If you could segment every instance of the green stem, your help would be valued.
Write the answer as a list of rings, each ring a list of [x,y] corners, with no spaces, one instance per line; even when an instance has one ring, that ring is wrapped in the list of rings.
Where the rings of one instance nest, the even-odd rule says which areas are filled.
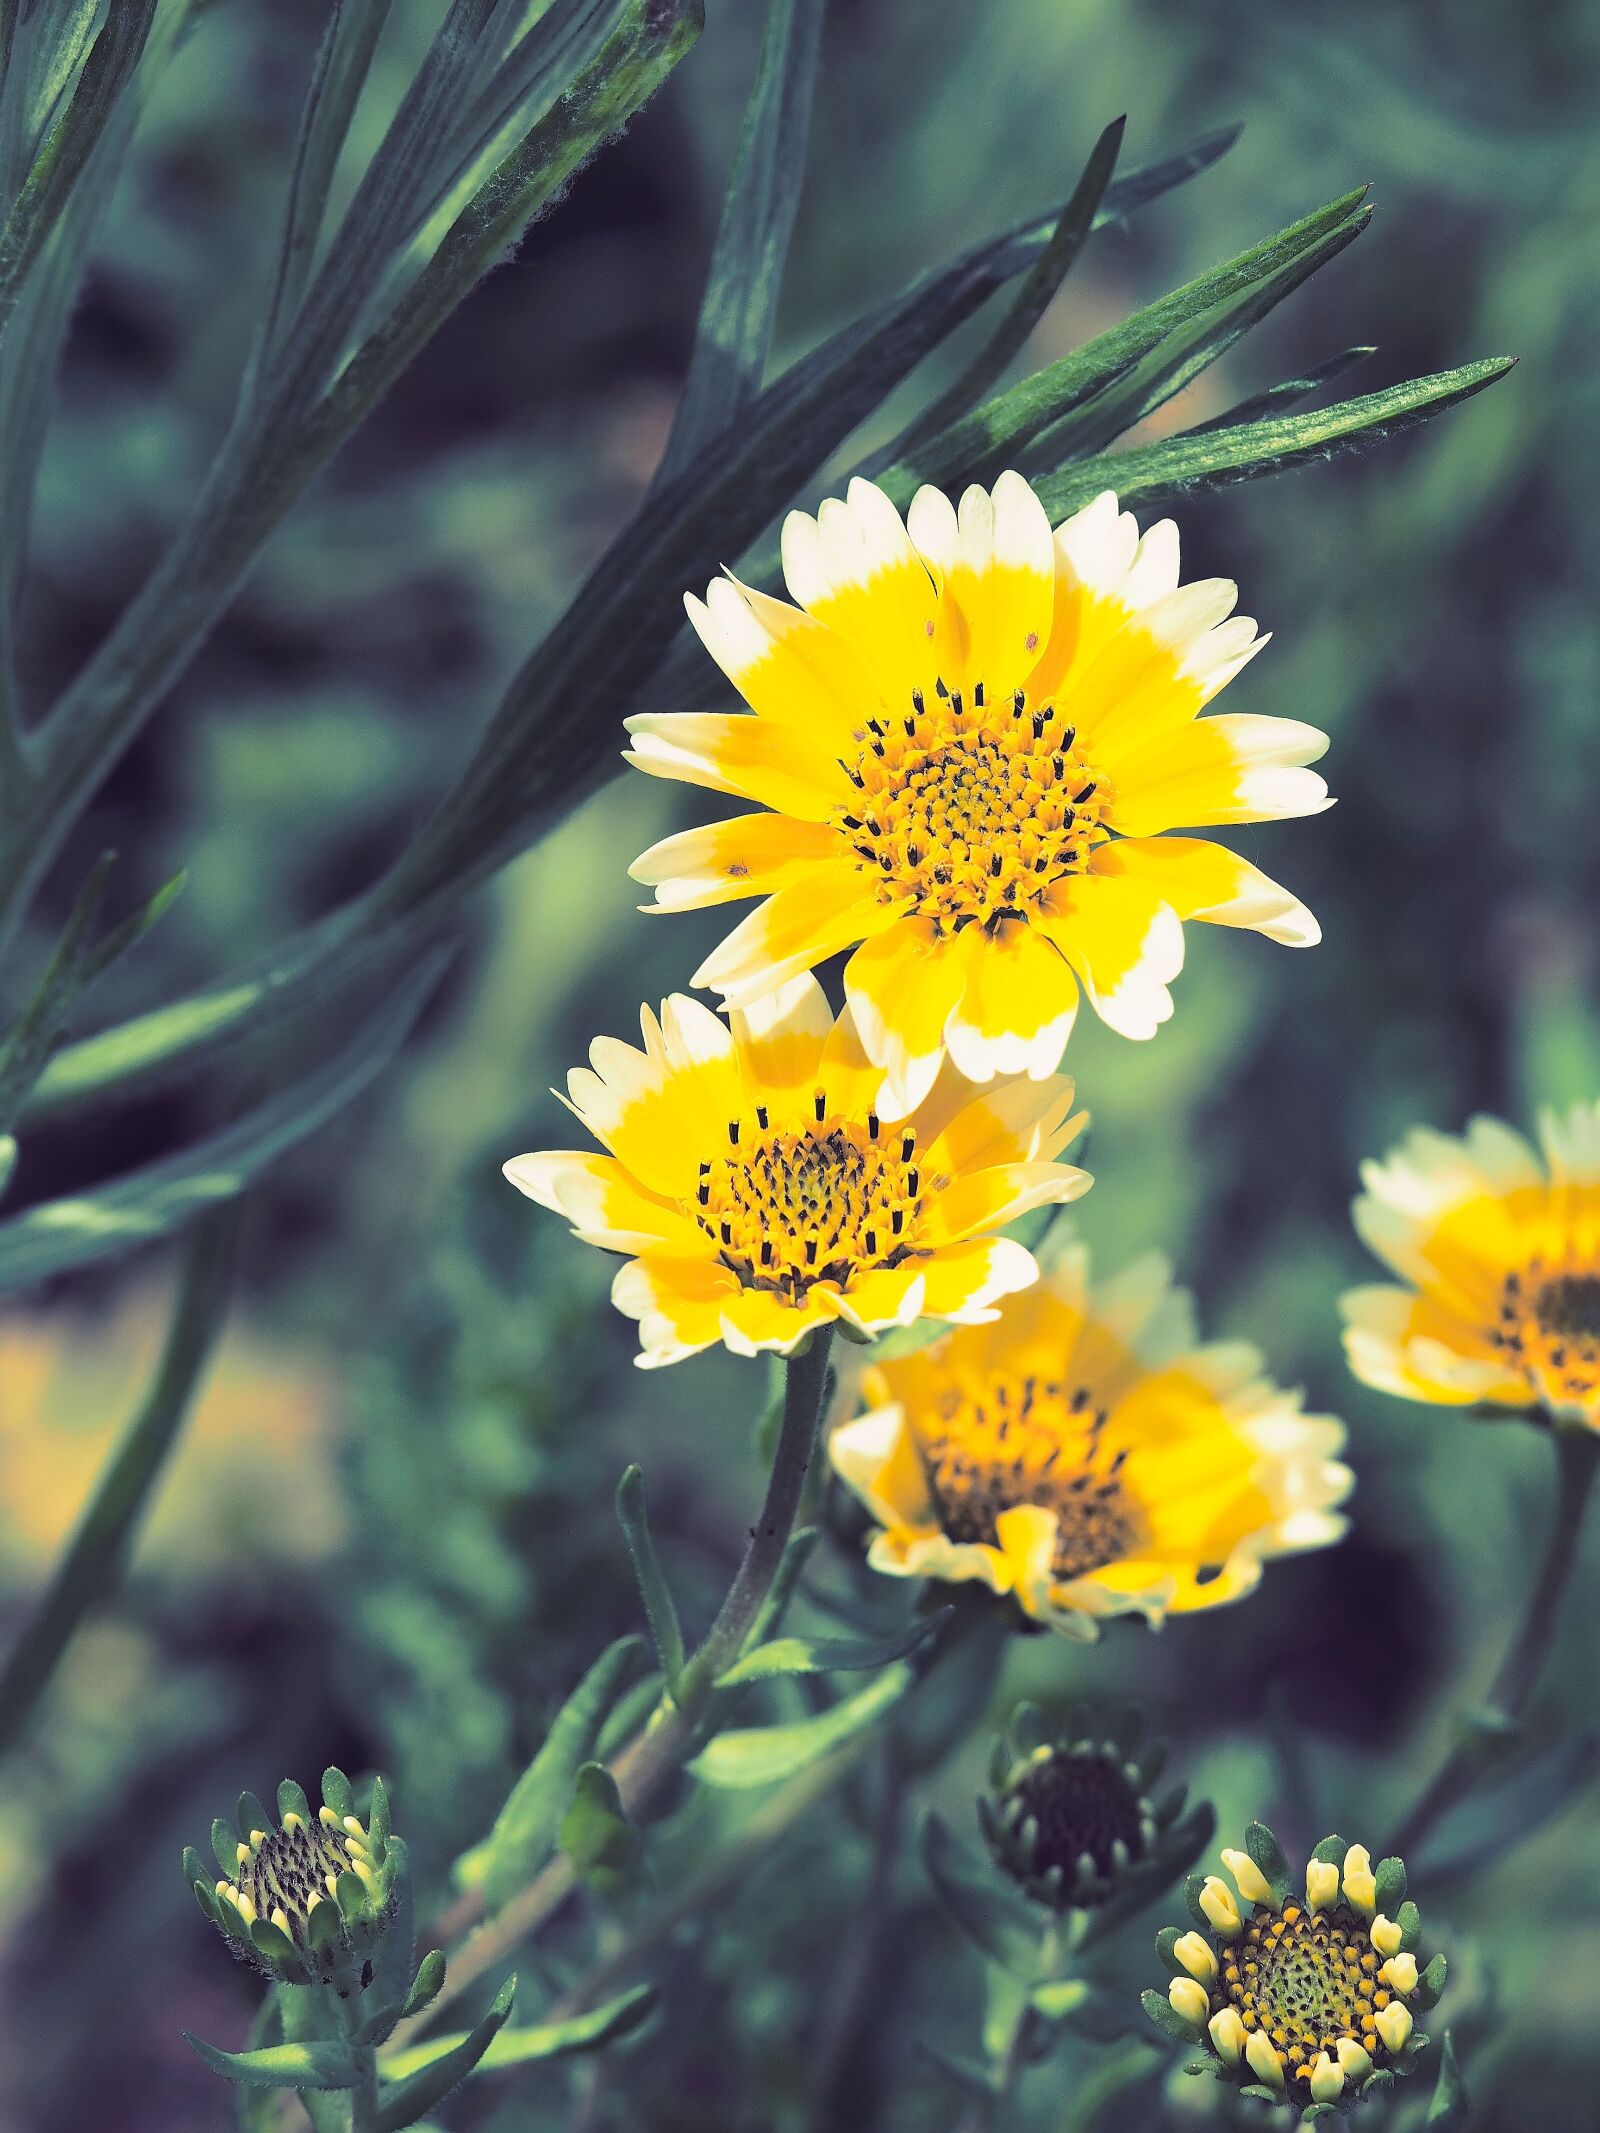
[[[648,1724],[610,1766],[626,1813],[632,1818],[642,1812],[700,1744],[700,1718],[716,1680],[739,1653],[773,1583],[792,1532],[814,1450],[827,1382],[832,1328],[815,1330],[806,1348],[788,1359],[783,1421],[763,1503],[732,1585],[703,1644],[683,1670],[676,1699],[664,1697]],[[398,2027],[390,2043],[405,2043],[547,1922],[573,1891],[577,1879],[568,1857],[558,1853],[523,1891],[451,1952],[446,1985],[421,2019]],[[470,1921],[459,1909],[450,1922],[459,1928]]]
[[[1552,1427],[1556,1464],[1554,1510],[1541,1564],[1519,1628],[1497,1671],[1485,1704],[1497,1726],[1477,1727],[1456,1745],[1404,1820],[1394,1842],[1400,1854],[1417,1846],[1432,1830],[1441,1816],[1473,1787],[1492,1751],[1496,1731],[1515,1728],[1541,1675],[1555,1636],[1565,1593],[1578,1560],[1586,1511],[1600,1464],[1600,1433],[1584,1427]]]
[[[239,1208],[235,1202],[198,1223],[186,1259],[173,1318],[156,1376],[142,1407],[101,1476],[93,1496],[32,1617],[0,1673],[0,1756],[15,1744],[80,1623],[116,1584],[143,1509],[177,1440],[224,1321],[231,1285]]]
[[[1029,1988],[1020,1988],[1017,2010],[995,2067],[994,2088],[990,2096],[977,2100],[962,2122],[961,2133],[999,2133],[1008,2122],[1012,2100],[1033,2043],[1036,2021]],[[1063,1949],[1060,1928],[1053,1921],[1043,1930],[1033,1980],[1034,1986],[1055,1980],[1062,1959]]]

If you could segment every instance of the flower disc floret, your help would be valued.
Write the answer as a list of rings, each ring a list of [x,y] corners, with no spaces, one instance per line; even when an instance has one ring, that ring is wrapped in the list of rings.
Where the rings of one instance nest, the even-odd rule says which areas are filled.
[[[814,1327],[836,1323],[864,1335],[926,1315],[966,1324],[991,1317],[996,1299],[1038,1278],[1032,1254],[997,1230],[1030,1208],[1070,1200],[1089,1187],[1088,1175],[1056,1160],[1082,1126],[1069,1080],[1002,1082],[978,1092],[948,1068],[915,1112],[890,1124],[876,1110],[877,1076],[848,1011],[836,1020],[815,980],[805,976],[733,1013],[728,1024],[682,994],[642,1014],[643,1050],[601,1038],[567,1084],[569,1105],[609,1152],[527,1154],[505,1165],[507,1178],[531,1198],[566,1215],[581,1238],[629,1256],[613,1287],[613,1302],[641,1323],[641,1364],[666,1364],[722,1341],[737,1353],[790,1352]]]
[[[1055,529],[1026,480],[1011,472],[953,502],[931,487],[917,492],[906,519],[870,481],[785,522],[782,559],[793,606],[725,578],[686,603],[692,624],[753,715],[646,713],[629,720],[632,762],[648,772],[729,792],[763,809],[665,839],[633,866],[664,911],[764,898],[695,974],[735,1005],[847,948],[846,992],[883,1085],[876,1100],[885,1119],[912,1111],[930,1086],[946,1047],[969,1078],[1051,1073],[1058,1063],[1083,992],[1110,1027],[1146,1039],[1169,1016],[1187,919],[1255,929],[1292,946],[1316,941],[1316,921],[1292,895],[1219,844],[1167,831],[1308,814],[1329,804],[1322,779],[1306,767],[1327,745],[1316,729],[1278,717],[1199,715],[1264,643],[1224,579],[1180,585],[1177,528],[1165,520],[1143,532],[1107,492]]]
[[[1486,1117],[1474,1119],[1462,1139],[1416,1130],[1382,1163],[1367,1163],[1353,1215],[1363,1240],[1399,1274],[1405,1286],[1372,1285],[1354,1290],[1344,1298],[1347,1352],[1356,1375],[1379,1389],[1431,1403],[1543,1410],[1562,1423],[1600,1428],[1600,1103],[1541,1116],[1538,1153],[1507,1125]]]
[[[887,1574],[984,1582],[1038,1620],[1075,1637],[1092,1637],[1101,1617],[1137,1611],[1156,1624],[1168,1613],[1217,1606],[1253,1590],[1266,1557],[1337,1540],[1344,1528],[1335,1508],[1351,1485],[1338,1421],[1301,1413],[1298,1400],[1260,1375],[1260,1356],[1243,1344],[1199,1346],[1187,1295],[1173,1288],[1163,1262],[1145,1261],[1091,1288],[1086,1253],[1072,1246],[1037,1289],[1006,1299],[991,1325],[952,1333],[926,1348],[868,1371],[862,1389],[869,1411],[832,1433],[831,1460],[880,1525],[868,1559]]]

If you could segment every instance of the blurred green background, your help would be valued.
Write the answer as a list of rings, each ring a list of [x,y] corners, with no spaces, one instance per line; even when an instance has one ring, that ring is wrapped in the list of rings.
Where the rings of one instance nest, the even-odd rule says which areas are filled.
[[[1595,367],[1600,15],[1569,0],[1523,8],[1166,0],[834,0],[779,354],[791,354],[961,244],[1062,196],[1105,120],[1128,110],[1130,163],[1239,118],[1245,134],[1221,165],[1092,246],[1032,343],[1036,363],[1354,183],[1372,181],[1379,213],[1367,235],[1159,419],[1178,428],[1358,341],[1379,343],[1354,390],[1503,350],[1523,359],[1508,382],[1396,447],[1199,500],[1180,514],[1189,574],[1227,573],[1276,640],[1229,702],[1327,728],[1334,813],[1234,839],[1319,912],[1326,944],[1307,955],[1195,927],[1172,1025],[1148,1048],[1081,1026],[1069,1058],[1094,1117],[1083,1227],[1104,1265],[1157,1244],[1196,1286],[1209,1327],[1258,1340],[1277,1374],[1350,1421],[1359,1488],[1345,1546],[1270,1573],[1258,1599],[1152,1636],[1123,1623],[1093,1652],[1018,1641],[1006,1685],[1057,1701],[1087,1688],[1144,1699],[1228,1830],[1264,1812],[1294,1851],[1333,1826],[1377,1842],[1494,1666],[1545,1518],[1546,1446],[1359,1391],[1341,1366],[1335,1297],[1364,1268],[1346,1219],[1357,1163],[1406,1127],[1600,1092],[1594,911],[1600,888],[1600,558]],[[501,1184],[504,1157],[569,1137],[547,1084],[694,967],[724,915],[647,920],[622,863],[669,827],[706,817],[692,792],[627,779],[498,879],[417,1039],[374,1094],[274,1175],[252,1206],[245,1283],[221,1361],[116,1608],[85,1631],[0,1795],[0,2126],[30,2133],[189,2133],[226,2124],[230,2101],[178,2034],[241,2041],[253,1996],[184,1891],[176,1859],[244,1785],[380,1765],[434,1892],[501,1800],[551,1706],[636,1611],[609,1497],[624,1463],[645,1463],[661,1542],[697,1626],[716,1602],[760,1482],[749,1423],[767,1397],[764,1369],[715,1357],[645,1378],[604,1295],[611,1268]],[[111,841],[144,892],[187,863],[186,895],[98,1003],[108,1020],[213,977],[366,883],[464,757],[488,706],[639,494],[666,439],[761,12],[713,0],[706,37],[658,100],[449,324],[269,549],[224,624],[115,777],[61,868],[57,923],[88,855]],[[219,0],[151,108],[73,331],[43,478],[23,666],[29,698],[43,704],[98,640],[188,506],[227,414],[316,37],[322,0]],[[591,2067],[481,2085],[451,2125],[725,2130],[951,2126],[961,2103],[916,2052],[919,2036],[976,2048],[980,1966],[942,1922],[869,1766],[674,1953],[657,2027]],[[1485,2129],[1595,2125],[1600,1840],[1591,1790],[1523,1849],[1429,1886],[1428,1933],[1452,1954],[1452,2019]],[[171,1263],[156,1252],[0,1318],[0,1616],[18,1622],[150,1363]],[[29,1142],[24,1193],[41,1198],[163,1149],[227,1107],[237,1061],[192,1084]],[[1581,1598],[1534,1714],[1540,1733],[1571,1738],[1595,1709],[1595,1649]],[[1029,2084],[1015,2123],[1066,2133],[1088,2050]],[[662,1880],[702,1855],[723,1807],[697,1805],[661,1836]],[[379,57],[398,84],[441,9],[410,0]],[[984,1726],[939,1782],[943,1810],[968,1833]],[[1135,2031],[1154,1913],[1116,1956]],[[960,363],[959,341],[884,414],[882,432]],[[1172,2122],[1204,2121],[1210,2085],[1188,2083]]]

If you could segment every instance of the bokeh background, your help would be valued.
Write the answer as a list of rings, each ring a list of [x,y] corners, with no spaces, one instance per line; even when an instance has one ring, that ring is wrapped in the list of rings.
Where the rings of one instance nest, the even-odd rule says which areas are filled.
[[[1346,1545],[1270,1574],[1261,1598],[1152,1636],[1124,1624],[1089,1656],[1041,1640],[1015,1645],[1007,1690],[1140,1696],[1227,1825],[1264,1810],[1290,1845],[1389,1825],[1494,1665],[1544,1520],[1548,1449],[1531,1433],[1383,1402],[1344,1373],[1334,1300],[1363,1267],[1346,1218],[1357,1163],[1406,1127],[1600,1092],[1596,970],[1600,765],[1600,431],[1595,420],[1598,14],[1569,0],[1524,7],[1153,0],[834,0],[779,352],[792,353],[962,243],[1062,196],[1104,121],[1126,109],[1130,163],[1240,118],[1244,136],[1218,167],[1092,245],[1029,350],[1036,363],[1356,182],[1376,187],[1371,230],[1161,418],[1177,428],[1358,341],[1379,344],[1355,390],[1499,351],[1522,357],[1510,380],[1395,447],[1196,501],[1181,514],[1189,574],[1232,574],[1277,641],[1236,687],[1234,708],[1292,714],[1329,730],[1336,811],[1237,840],[1318,910],[1327,939],[1313,954],[1194,928],[1175,1021],[1147,1048],[1081,1027],[1071,1057],[1095,1121],[1082,1226],[1104,1265],[1157,1245],[1185,1270],[1211,1328],[1259,1340],[1278,1374],[1349,1419],[1360,1488]],[[635,1610],[609,1497],[627,1459],[644,1461],[663,1547],[694,1621],[715,1603],[760,1480],[749,1424],[767,1396],[762,1367],[713,1358],[645,1378],[603,1296],[610,1268],[500,1183],[506,1155],[566,1138],[548,1083],[692,967],[720,918],[645,919],[621,860],[698,811],[692,792],[618,781],[494,883],[419,1034],[379,1087],[255,1195],[242,1291],[222,1356],[117,1604],[85,1631],[0,1791],[0,2123],[11,2133],[195,2133],[227,2123],[228,2099],[178,2034],[241,2042],[254,1993],[196,1913],[176,1861],[238,1790],[341,1763],[386,1770],[433,1889],[490,1818],[554,1703]],[[98,1002],[107,1019],[209,979],[365,884],[463,758],[497,692],[642,490],[666,437],[762,11],[712,0],[707,36],[658,100],[449,324],[268,550],[221,628],[102,796],[41,915],[58,921],[88,853],[111,841],[144,892],[186,863],[186,895]],[[186,509],[228,414],[323,0],[228,0],[211,13],[150,109],[73,332],[43,477],[23,674],[41,705],[84,660]],[[982,1976],[934,1910],[903,1823],[872,1774],[808,1822],[675,1955],[658,2026],[593,2069],[483,2083],[452,2125],[725,2131],[951,2125],[960,2101],[917,2054],[918,2037],[975,2047]],[[1452,1952],[1454,2022],[1484,2128],[1590,2128],[1600,2087],[1600,1826],[1585,1792],[1514,1856],[1464,1821],[1430,1891],[1429,1935]],[[0,1634],[20,1619],[150,1366],[173,1271],[159,1251],[35,1296],[0,1320]],[[237,1095],[229,1058],[193,1083],[29,1142],[23,1192],[41,1198],[175,1144]],[[1572,1740],[1595,1711],[1597,1553],[1534,1714],[1540,1733]],[[1018,2126],[1087,2127],[1071,2054],[1026,2088]],[[393,94],[441,9],[401,0],[378,65]],[[969,1831],[983,1726],[938,1785],[943,1811]],[[714,1806],[662,1834],[665,1879],[713,1840]],[[1148,1930],[1135,1925],[1111,1972],[1149,1983]],[[915,390],[954,374],[959,341]]]

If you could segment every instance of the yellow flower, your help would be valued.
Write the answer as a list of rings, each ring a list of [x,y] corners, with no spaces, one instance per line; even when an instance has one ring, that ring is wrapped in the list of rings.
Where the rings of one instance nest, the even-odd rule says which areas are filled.
[[[864,1334],[926,1316],[970,1324],[990,1317],[995,1299],[1038,1279],[1032,1254],[995,1231],[1030,1208],[1074,1199],[1090,1185],[1089,1175],[1054,1160],[1082,1126],[1070,1080],[1003,1082],[979,1093],[948,1067],[920,1108],[891,1128],[873,1107],[878,1080],[847,1010],[836,1022],[816,981],[804,976],[732,1013],[731,1028],[701,1003],[680,994],[641,1016],[644,1050],[602,1037],[591,1048],[592,1067],[569,1074],[570,1107],[609,1152],[523,1155],[504,1166],[508,1179],[531,1198],[566,1215],[582,1239],[631,1256],[613,1284],[613,1303],[641,1322],[642,1366],[672,1363],[721,1341],[740,1354],[790,1350],[814,1327],[838,1321]]]
[[[765,897],[694,976],[735,1004],[852,946],[845,987],[870,1058],[886,1070],[882,1116],[908,1113],[930,1087],[945,1047],[968,1078],[1050,1073],[1060,1061],[1082,988],[1103,1020],[1126,1036],[1147,1039],[1170,1014],[1187,918],[1245,927],[1300,947],[1320,937],[1313,917],[1285,890],[1221,845],[1164,831],[1309,814],[1329,804],[1322,778],[1302,767],[1324,751],[1325,736],[1300,722],[1249,715],[1197,716],[1263,644],[1226,579],[1178,585],[1178,533],[1170,520],[1140,532],[1107,492],[1052,532],[1043,506],[1020,474],[1004,473],[991,492],[970,487],[957,508],[934,488],[918,491],[905,522],[886,495],[867,481],[784,525],[782,559],[797,608],[725,579],[686,604],[694,627],[755,714],[647,714],[630,719],[631,761],[646,771],[740,796],[765,808],[659,842],[631,870],[671,910]]]
[[[1361,1286],[1344,1297],[1347,1353],[1356,1376],[1380,1390],[1431,1403],[1544,1409],[1557,1418],[1600,1428],[1600,1103],[1540,1118],[1542,1162],[1522,1137],[1500,1121],[1479,1116],[1460,1140],[1419,1128],[1382,1163],[1365,1164],[1353,1216],[1362,1239],[1409,1284]]]
[[[963,1331],[867,1373],[863,1390],[872,1410],[832,1435],[833,1465],[880,1523],[868,1560],[888,1574],[979,1581],[1014,1597],[1028,1614],[1073,1637],[1093,1637],[1098,1617],[1137,1611],[1149,1620],[1236,1600],[1256,1586],[1264,1557],[1336,1541],[1345,1527],[1335,1510],[1353,1479],[1337,1458],[1345,1435],[1338,1420],[1302,1414],[1298,1399],[1261,1378],[1258,1354],[1244,1343],[1197,1347],[1190,1304],[1159,1261],[1144,1261],[1089,1289],[1086,1254],[1075,1246],[1039,1286],[1006,1302],[992,1326]]]

